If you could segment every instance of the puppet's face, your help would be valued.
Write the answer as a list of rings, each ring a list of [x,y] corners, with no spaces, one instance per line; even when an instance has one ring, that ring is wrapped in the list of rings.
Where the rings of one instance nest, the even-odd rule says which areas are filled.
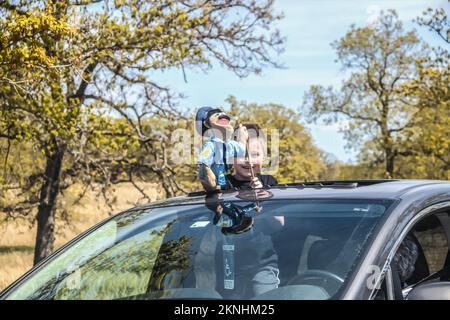
[[[211,114],[208,119],[207,126],[209,128],[214,129],[218,129],[222,132],[227,134],[227,136],[231,133],[233,132],[233,128],[230,123],[230,117],[223,112],[219,111],[218,111]]]

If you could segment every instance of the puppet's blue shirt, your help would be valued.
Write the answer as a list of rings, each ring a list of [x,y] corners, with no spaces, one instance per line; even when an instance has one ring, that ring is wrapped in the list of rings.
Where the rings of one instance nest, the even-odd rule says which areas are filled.
[[[218,138],[214,137],[210,137],[204,144],[201,151],[200,155],[197,160],[198,163],[207,165],[212,170],[216,177],[218,184],[222,186],[226,184],[226,180],[225,175],[230,163],[226,163],[230,158],[239,157],[245,157],[245,146],[237,141],[231,140],[225,142]],[[225,149],[225,158],[223,153]]]

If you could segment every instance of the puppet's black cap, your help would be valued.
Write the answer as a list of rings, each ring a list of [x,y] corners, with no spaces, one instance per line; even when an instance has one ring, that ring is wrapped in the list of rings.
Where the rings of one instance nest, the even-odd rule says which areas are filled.
[[[196,116],[195,122],[195,126],[198,133],[201,135],[208,129],[205,125],[205,122],[211,114],[213,112],[221,112],[221,110],[217,108],[214,108],[207,106],[198,109]]]

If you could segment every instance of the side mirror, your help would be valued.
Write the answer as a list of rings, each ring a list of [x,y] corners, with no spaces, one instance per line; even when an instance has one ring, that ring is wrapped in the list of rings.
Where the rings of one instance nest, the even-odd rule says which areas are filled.
[[[412,289],[407,296],[407,300],[450,300],[450,282],[434,282],[430,283],[422,284]]]

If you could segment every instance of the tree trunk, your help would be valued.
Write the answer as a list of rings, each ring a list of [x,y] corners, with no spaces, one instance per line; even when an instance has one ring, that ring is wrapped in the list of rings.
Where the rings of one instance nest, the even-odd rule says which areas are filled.
[[[395,154],[391,148],[387,148],[386,151],[386,171],[389,175],[390,180],[391,179],[394,178],[394,164]]]
[[[47,157],[44,182],[41,188],[37,217],[37,228],[35,249],[34,258],[34,265],[52,253],[54,246],[54,242],[55,238],[54,233],[55,220],[56,202],[60,187],[60,178],[62,163],[64,155],[64,149],[58,146],[53,155]]]
[[[391,179],[394,178],[394,161],[396,154],[395,154],[390,131],[388,129],[388,120],[389,112],[388,103],[381,101],[381,103],[383,106],[381,116],[381,122],[380,126],[383,142],[383,146],[385,157],[385,174],[387,174],[387,178]]]

